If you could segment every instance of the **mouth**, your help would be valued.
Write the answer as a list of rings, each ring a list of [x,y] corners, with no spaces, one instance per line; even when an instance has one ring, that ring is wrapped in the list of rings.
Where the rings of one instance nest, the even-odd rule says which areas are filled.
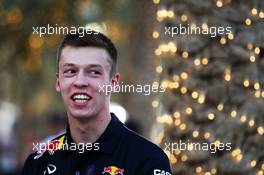
[[[85,103],[91,100],[93,98],[91,96],[86,93],[74,93],[71,97],[71,98],[74,102],[81,103]]]

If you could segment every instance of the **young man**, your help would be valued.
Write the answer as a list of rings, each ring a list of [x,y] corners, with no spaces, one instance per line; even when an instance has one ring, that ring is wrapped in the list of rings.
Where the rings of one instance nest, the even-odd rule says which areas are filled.
[[[101,33],[91,32],[82,36],[75,34],[69,34],[65,36],[58,50],[57,61],[57,69],[56,90],[60,92],[68,115],[68,127],[65,133],[55,138],[47,145],[39,147],[37,151],[29,156],[26,161],[23,170],[23,175],[101,175],[171,175],[170,167],[168,159],[166,155],[159,147],[136,134],[125,127],[114,114],[109,112],[110,94],[105,93],[100,87],[110,86],[113,88],[118,84],[120,75],[116,71],[117,51],[111,40]]]

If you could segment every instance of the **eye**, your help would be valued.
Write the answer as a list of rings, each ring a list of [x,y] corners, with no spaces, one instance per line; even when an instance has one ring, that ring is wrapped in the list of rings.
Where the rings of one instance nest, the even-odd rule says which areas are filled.
[[[69,74],[67,75],[71,74],[75,74],[77,71],[73,69],[68,69],[64,71],[63,74]]]
[[[95,75],[100,75],[101,73],[101,72],[96,70],[92,70],[91,69],[90,74]]]

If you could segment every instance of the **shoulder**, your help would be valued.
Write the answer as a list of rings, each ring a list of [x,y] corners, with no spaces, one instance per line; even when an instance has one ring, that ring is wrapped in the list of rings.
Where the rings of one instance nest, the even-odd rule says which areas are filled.
[[[50,155],[53,154],[58,147],[60,142],[63,142],[65,136],[65,132],[62,132],[58,134],[53,136],[48,137],[40,142],[32,143],[32,151],[33,151],[27,158],[24,164],[23,169],[23,173],[28,174],[26,173],[34,171],[34,168],[38,168],[41,164],[42,161],[48,157],[44,155],[47,154],[48,151]]]
[[[127,144],[131,145],[130,149],[134,149],[137,153],[140,153],[145,156],[150,158],[157,157],[167,159],[167,155],[165,153],[159,146],[152,142],[148,140],[142,136],[136,133],[125,127],[125,142],[127,142]]]
[[[125,131],[125,141],[128,148],[128,152],[132,155],[138,155],[136,156],[138,160],[137,160],[140,165],[139,174],[149,174],[158,175],[162,174],[167,175],[171,175],[170,165],[169,160],[167,156],[163,150],[160,147],[143,137],[126,128]]]

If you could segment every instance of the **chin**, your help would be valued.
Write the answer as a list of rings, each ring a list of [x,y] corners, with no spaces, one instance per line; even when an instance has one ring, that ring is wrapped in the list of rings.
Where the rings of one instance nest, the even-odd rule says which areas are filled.
[[[96,115],[94,114],[96,113],[90,112],[72,112],[70,113],[72,117],[78,119],[85,118],[89,118]]]

